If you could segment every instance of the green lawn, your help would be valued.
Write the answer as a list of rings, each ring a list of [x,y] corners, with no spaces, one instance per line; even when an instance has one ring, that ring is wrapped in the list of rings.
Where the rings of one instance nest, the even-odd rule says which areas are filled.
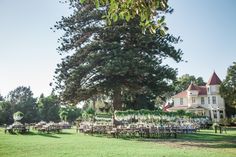
[[[200,133],[189,135],[181,135],[176,139],[121,139],[102,137],[93,136],[81,134],[76,134],[74,130],[65,130],[60,134],[38,134],[37,132],[33,132],[27,135],[16,135],[4,134],[3,129],[0,129],[0,157],[78,157],[82,156],[87,157],[155,157],[170,157],[168,156],[179,157],[191,156],[200,157],[221,157],[236,156],[236,130],[227,131],[227,134],[214,134],[212,130],[208,131],[201,131]]]

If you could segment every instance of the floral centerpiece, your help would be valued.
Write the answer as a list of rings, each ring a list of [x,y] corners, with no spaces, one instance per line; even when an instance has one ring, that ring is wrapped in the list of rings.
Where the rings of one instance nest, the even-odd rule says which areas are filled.
[[[13,114],[13,118],[15,121],[19,121],[23,118],[24,114],[22,112],[18,111]]]

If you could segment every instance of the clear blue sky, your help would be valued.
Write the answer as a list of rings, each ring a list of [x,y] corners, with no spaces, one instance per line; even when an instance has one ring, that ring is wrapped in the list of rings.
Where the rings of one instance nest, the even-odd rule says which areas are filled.
[[[182,44],[177,45],[182,49],[184,54],[183,58],[189,62],[186,63],[174,64],[173,65],[171,61],[171,65],[179,69],[179,76],[188,73],[197,76],[202,76],[206,82],[214,70],[218,75],[221,79],[221,80],[225,78],[227,72],[227,68],[231,65],[233,61],[236,61],[236,0],[216,0],[212,1],[208,0],[169,0],[170,4],[174,9],[174,13],[167,17],[167,23],[170,29],[170,32],[176,35],[179,35],[183,40]]]
[[[60,57],[56,50],[58,46],[57,40],[61,34],[57,33],[53,33],[50,29],[60,17],[69,13],[68,6],[58,3],[58,0],[0,0],[0,89],[0,93],[5,96],[10,91],[21,85],[30,86],[35,95],[38,96],[42,93],[49,94],[51,90],[49,84],[52,80],[56,64],[60,62]],[[170,29],[170,32],[177,36],[181,36],[183,42],[177,46],[183,50],[184,55],[183,58],[189,62],[177,64],[170,61],[167,62],[172,66],[179,69],[179,75],[188,74],[198,76],[202,76],[206,82],[214,70],[222,80],[225,77],[227,68],[236,60],[236,0],[216,0],[212,1],[208,0],[169,0],[170,4],[174,9],[174,13],[167,17],[167,23]]]

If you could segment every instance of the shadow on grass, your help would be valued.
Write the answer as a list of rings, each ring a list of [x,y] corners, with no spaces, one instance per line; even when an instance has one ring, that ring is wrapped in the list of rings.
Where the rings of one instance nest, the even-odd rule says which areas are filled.
[[[119,139],[123,140],[136,141],[146,141],[145,139],[156,140],[160,139],[163,140],[167,140],[176,139],[173,137],[158,137],[160,138],[154,137],[141,137],[137,135],[133,136],[127,135],[121,135],[115,136],[104,134],[85,134],[83,135],[93,136],[91,137],[106,138]]]
[[[138,139],[138,141],[146,142],[150,142],[162,144],[166,144],[166,145],[170,146],[185,147],[190,147],[207,148],[213,148],[218,149],[223,148],[221,149],[232,148],[236,148],[236,142],[230,141],[222,142],[216,142],[210,141],[212,142],[206,141],[198,141],[190,140],[172,139]]]
[[[211,148],[236,148],[236,136],[231,134],[225,134],[227,133],[221,134],[209,133],[199,132],[198,133],[190,134],[179,134],[176,139],[172,138],[173,139],[163,138],[151,139],[149,138],[139,139],[139,141],[150,142],[156,142],[162,144],[168,144],[176,146],[184,147],[188,146],[192,147]]]
[[[49,132],[51,133],[43,132],[38,132],[34,130],[30,130],[29,132],[20,133],[16,132],[6,132],[5,134],[11,135],[15,135],[30,136],[38,136],[36,135],[41,136],[55,138],[60,138],[62,137],[56,135],[71,135],[75,134],[75,133],[64,131],[66,132],[60,131],[62,132]],[[1,128],[0,127],[0,132],[4,132],[5,131]]]
[[[125,140],[133,141],[148,142],[152,142],[162,144],[171,145],[181,147],[192,147],[211,148],[236,148],[236,136],[233,134],[225,134],[227,133],[220,134],[216,134],[212,131],[213,132],[207,132],[201,131],[203,132],[199,132],[192,134],[179,134],[178,133],[177,138],[171,137],[151,137],[151,138],[135,136],[135,137],[126,136],[126,135],[115,137],[111,136],[113,135],[96,134],[90,135],[92,134],[87,134],[90,136],[102,138],[111,138]]]
[[[16,135],[31,136],[40,136],[54,138],[61,138],[61,137],[54,135],[56,134],[46,133],[38,133],[31,131],[28,132],[19,134],[20,133],[12,133],[9,135]]]
[[[72,135],[76,133],[66,132],[60,132],[56,134],[63,135]]]
[[[201,133],[197,133],[193,134],[182,134],[178,135],[177,139],[178,137],[178,139],[187,140],[204,141],[212,142],[219,141],[232,141],[234,139],[235,141],[236,137],[236,136],[230,135],[223,133],[225,134],[217,134]]]
[[[61,137],[53,135],[54,134],[48,133],[38,133],[39,136],[47,137],[54,138],[61,138]]]
[[[183,146],[199,147],[202,148],[236,148],[236,144],[234,143],[232,143],[228,142],[230,143],[224,143],[210,144],[203,144],[205,143],[198,144],[194,143],[188,144],[180,144]]]
[[[130,140],[135,140],[138,138],[136,137],[137,138],[132,138],[128,136],[117,136],[119,137],[115,136],[115,137],[111,135],[105,134],[96,134],[84,133],[80,133],[78,134],[83,134],[81,135],[87,136],[99,138],[114,139],[128,140],[132,141]]]

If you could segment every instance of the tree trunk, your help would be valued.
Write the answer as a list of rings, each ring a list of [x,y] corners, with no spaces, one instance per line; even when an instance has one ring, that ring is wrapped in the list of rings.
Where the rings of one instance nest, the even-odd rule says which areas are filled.
[[[118,87],[114,89],[113,102],[113,106],[114,110],[122,110],[122,106],[121,95],[121,89],[122,88]]]

